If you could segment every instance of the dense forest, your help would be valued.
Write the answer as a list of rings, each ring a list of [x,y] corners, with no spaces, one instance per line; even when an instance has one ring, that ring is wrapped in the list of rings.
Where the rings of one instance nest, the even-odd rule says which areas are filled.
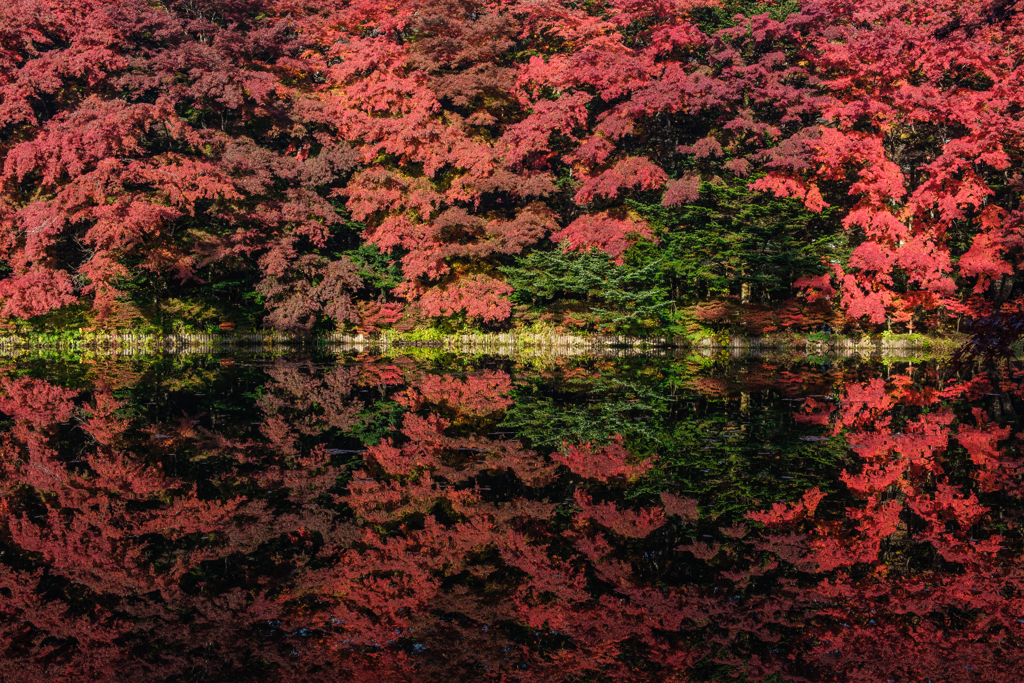
[[[1019,311],[1023,297],[1017,276],[1024,266],[1024,2],[1009,0],[492,0],[7,0],[0,9],[0,323],[13,330],[35,325],[166,330],[208,326],[268,326],[284,332],[545,328],[645,333],[731,326],[755,334],[831,324],[853,330],[945,331],[967,318]]]

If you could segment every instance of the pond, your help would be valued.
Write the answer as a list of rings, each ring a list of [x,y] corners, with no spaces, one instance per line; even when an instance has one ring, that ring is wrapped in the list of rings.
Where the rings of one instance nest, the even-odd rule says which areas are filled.
[[[330,354],[296,357],[194,355],[6,361],[0,375],[0,673],[2,681],[664,681],[1011,681],[1024,674],[1024,566],[1022,562],[1024,369],[1014,363],[988,368],[885,360],[702,357],[514,358],[425,352],[410,355]]]

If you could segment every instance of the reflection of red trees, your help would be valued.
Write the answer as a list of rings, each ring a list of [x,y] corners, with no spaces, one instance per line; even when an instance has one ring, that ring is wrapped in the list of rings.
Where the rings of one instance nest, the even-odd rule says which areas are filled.
[[[417,408],[425,402],[435,405],[448,407],[465,416],[483,416],[507,409],[513,403],[506,395],[511,389],[510,376],[503,372],[485,372],[467,375],[462,381],[449,376],[426,375],[407,390],[404,402],[409,408]]]
[[[629,479],[641,476],[654,465],[651,459],[635,462],[623,445],[621,435],[610,444],[600,448],[587,444],[575,446],[568,446],[565,452],[553,454],[553,459],[581,477],[606,482],[612,479]]]
[[[789,612],[813,616],[796,659],[807,671],[826,671],[849,680],[1006,680],[1020,674],[1019,594],[1023,586],[1020,555],[1003,552],[1005,537],[986,522],[990,507],[980,504],[977,494],[1003,488],[984,465],[983,451],[1000,460],[1008,459],[998,445],[1011,431],[993,426],[981,440],[975,427],[941,404],[953,396],[973,393],[982,381],[952,382],[944,388],[918,387],[910,376],[895,376],[888,382],[879,379],[848,385],[837,406],[818,406],[830,419],[834,434],[843,434],[862,464],[840,476],[855,504],[840,515],[796,516],[807,499],[793,506],[777,505],[771,512],[747,514],[751,519],[773,526],[789,518],[783,533],[766,534],[754,549],[794,566],[806,577],[780,583],[786,590],[776,602]],[[980,491],[974,492],[945,481],[955,440],[963,443],[977,468],[971,473]],[[897,422],[910,406],[928,410]],[[975,408],[972,423],[985,412]],[[1007,388],[1019,396],[1020,386]]]
[[[547,456],[491,432],[513,399],[511,377],[498,370],[459,378],[365,360],[327,370],[283,364],[272,367],[258,403],[263,425],[245,437],[209,431],[189,418],[160,425],[133,424],[103,380],[79,395],[38,380],[3,381],[0,408],[14,419],[0,449],[0,546],[0,680],[281,680],[437,681],[456,678],[528,681],[608,680],[683,681],[716,666],[758,680],[777,672],[787,680],[828,681],[925,680],[1008,681],[1020,673],[1024,580],[1018,523],[1005,496],[1018,496],[1020,463],[1013,432],[980,407],[966,411],[957,400],[999,392],[1020,397],[1019,378],[943,382],[926,372],[847,382],[837,400],[818,397],[795,409],[800,421],[851,447],[841,478],[737,519],[710,520],[695,500],[674,493],[623,495],[650,484],[655,461],[636,458],[621,438],[607,445],[571,444]],[[368,386],[391,394],[407,410],[391,435],[367,446],[363,464],[352,472],[338,463],[333,450],[310,441],[349,427],[367,406],[359,391]],[[76,447],[69,450],[60,430],[75,429]],[[222,463],[217,474],[202,474],[208,462]]]

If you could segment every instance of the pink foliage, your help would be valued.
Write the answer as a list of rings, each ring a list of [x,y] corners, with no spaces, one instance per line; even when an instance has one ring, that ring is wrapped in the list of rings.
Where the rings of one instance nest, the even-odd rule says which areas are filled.
[[[622,255],[634,242],[636,238],[653,239],[654,235],[646,224],[631,218],[616,218],[606,212],[599,214],[587,214],[578,218],[564,228],[552,234],[551,239],[560,244],[567,250],[585,251],[591,249],[596,249],[604,252],[613,257],[618,265],[624,262]]]
[[[456,279],[445,286],[430,289],[420,299],[420,306],[428,316],[450,316],[463,311],[469,318],[479,318],[486,322],[504,320],[511,315],[511,304],[507,298],[513,288],[499,280],[483,275],[473,275]]]
[[[694,202],[699,198],[700,184],[700,177],[692,174],[679,179],[669,181],[666,185],[666,191],[662,201],[663,206],[676,206],[683,205]]]
[[[0,297],[3,301],[3,306],[0,310],[0,315],[30,318],[70,304],[77,300],[71,279],[65,271],[51,269],[36,265],[24,272],[4,280],[0,280]]]

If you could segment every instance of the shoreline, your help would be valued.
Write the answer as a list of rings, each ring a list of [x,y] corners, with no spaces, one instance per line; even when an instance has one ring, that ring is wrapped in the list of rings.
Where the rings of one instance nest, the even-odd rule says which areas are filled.
[[[836,336],[822,338],[819,332],[806,335],[791,334],[757,337],[733,336],[705,336],[694,339],[682,336],[649,336],[557,334],[523,332],[462,334],[416,333],[385,333],[373,335],[335,333],[304,337],[273,332],[187,333],[171,334],[136,334],[129,332],[84,332],[75,330],[56,334],[0,335],[0,356],[16,356],[38,352],[85,352],[93,354],[131,355],[165,353],[269,352],[282,353],[306,349],[377,350],[387,353],[403,349],[428,349],[467,354],[581,356],[668,356],[725,353],[731,356],[758,356],[767,355],[845,357],[854,356],[877,357],[928,356],[937,358],[951,355],[969,338],[965,335],[950,337],[927,337],[922,335]]]

